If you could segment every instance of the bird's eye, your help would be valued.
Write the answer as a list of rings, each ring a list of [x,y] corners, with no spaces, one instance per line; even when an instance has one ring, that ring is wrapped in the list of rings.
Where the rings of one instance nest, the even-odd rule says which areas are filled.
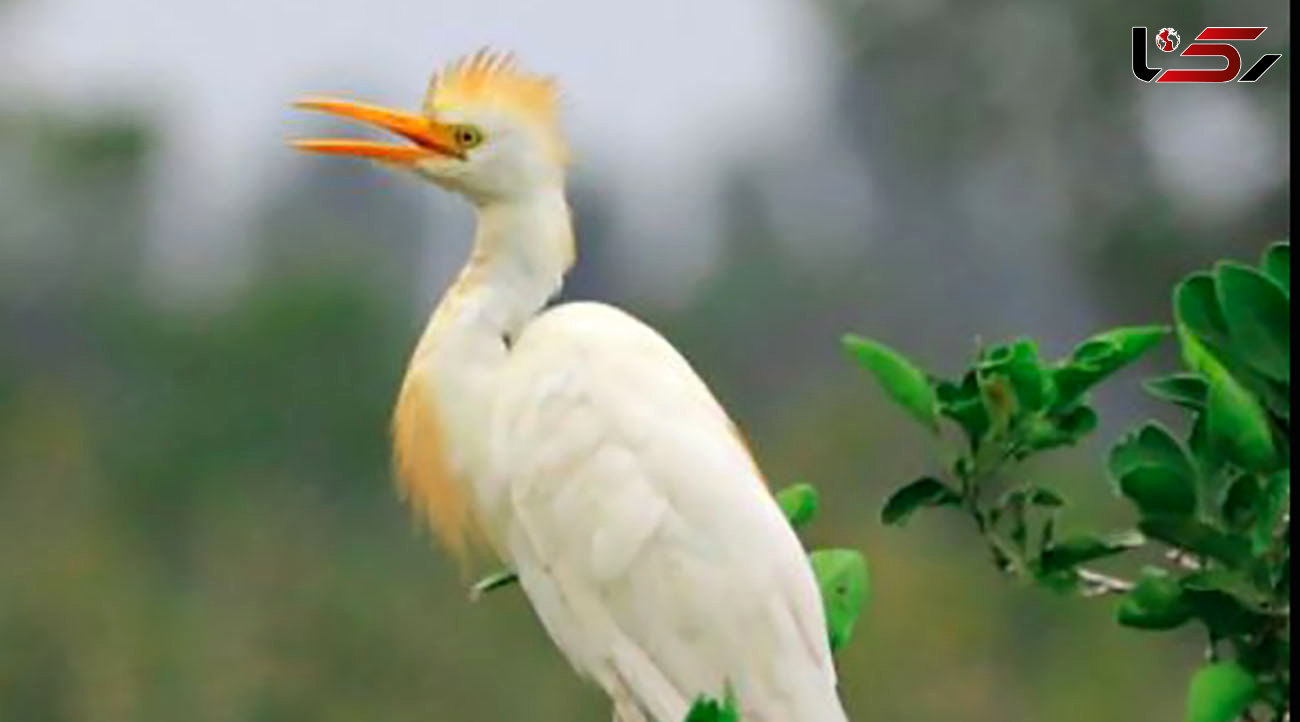
[[[468,125],[461,125],[454,128],[453,132],[453,136],[460,149],[465,150],[471,149],[481,144],[484,139],[483,133],[476,127]]]

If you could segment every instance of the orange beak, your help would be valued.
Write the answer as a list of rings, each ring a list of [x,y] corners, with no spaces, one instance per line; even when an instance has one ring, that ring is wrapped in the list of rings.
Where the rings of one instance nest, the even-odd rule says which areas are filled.
[[[344,139],[303,139],[291,141],[292,146],[302,151],[365,158],[408,165],[431,156],[442,156],[464,159],[465,155],[456,145],[451,128],[419,114],[385,108],[347,101],[324,98],[307,98],[294,103],[295,107],[323,112],[363,122],[406,138],[412,144],[406,144]]]

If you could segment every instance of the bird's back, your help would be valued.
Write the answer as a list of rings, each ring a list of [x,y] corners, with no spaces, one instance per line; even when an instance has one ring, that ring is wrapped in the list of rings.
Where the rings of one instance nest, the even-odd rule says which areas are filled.
[[[596,303],[572,303],[544,312],[527,326],[511,350],[492,411],[490,493],[485,510],[549,633],[578,669],[602,684],[618,700],[621,693],[659,722],[677,722],[694,697],[733,688],[751,722],[842,722],[818,592],[803,550],[771,496],[731,421],[684,359],[654,330],[617,309]]]

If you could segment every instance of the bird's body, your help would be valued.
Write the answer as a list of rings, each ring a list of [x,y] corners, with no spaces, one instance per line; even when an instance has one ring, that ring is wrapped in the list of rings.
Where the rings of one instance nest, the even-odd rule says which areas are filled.
[[[545,629],[577,670],[610,693],[619,722],[680,722],[695,697],[733,691],[748,722],[843,722],[817,587],[802,547],[774,501],[738,432],[699,377],[663,337],[626,313],[599,303],[570,303],[543,310],[573,259],[573,238],[561,174],[542,174],[540,182],[485,192],[474,177],[437,178],[475,200],[479,224],[472,257],[433,315],[410,361],[394,420],[396,455],[404,492],[453,548],[480,540],[515,570]],[[513,73],[502,62],[487,55],[472,62],[484,73]],[[435,115],[471,112],[459,107]]]

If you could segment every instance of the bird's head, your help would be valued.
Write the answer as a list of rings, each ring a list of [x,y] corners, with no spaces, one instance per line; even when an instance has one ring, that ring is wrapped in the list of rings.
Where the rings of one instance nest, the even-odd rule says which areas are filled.
[[[412,171],[450,190],[461,193],[477,204],[506,201],[562,184],[569,154],[559,123],[558,95],[554,80],[519,70],[512,56],[482,51],[451,63],[433,76],[421,112],[409,112],[327,98],[310,98],[299,101],[296,106],[365,122],[406,139],[400,143],[337,139],[303,139],[292,143],[299,150],[372,159],[385,165]]]

